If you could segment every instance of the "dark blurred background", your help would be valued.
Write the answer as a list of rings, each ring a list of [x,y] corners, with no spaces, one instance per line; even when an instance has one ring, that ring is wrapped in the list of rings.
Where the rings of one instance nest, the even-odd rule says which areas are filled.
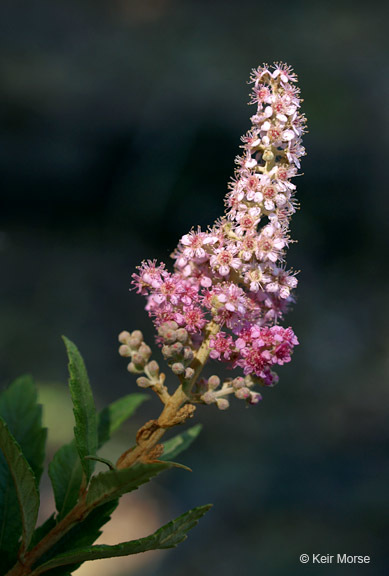
[[[296,180],[301,209],[292,220],[292,235],[299,242],[291,246],[287,264],[301,270],[297,304],[287,319],[301,340],[291,365],[280,368],[280,385],[265,392],[262,405],[248,409],[238,400],[226,413],[210,407],[198,410],[197,419],[205,424],[201,438],[182,458],[195,472],[170,471],[137,497],[155,501],[158,519],[167,520],[191,506],[214,501],[215,507],[180,548],[131,570],[135,576],[200,576],[344,574],[344,566],[301,567],[297,558],[303,553],[371,555],[371,565],[348,568],[353,575],[389,574],[387,551],[389,499],[388,425],[388,213],[386,136],[388,128],[388,56],[386,16],[383,2],[237,1],[122,0],[2,1],[0,7],[0,188],[0,373],[2,386],[24,372],[33,373],[47,406],[46,420],[53,423],[50,448],[72,432],[71,412],[67,422],[61,420],[67,372],[61,333],[74,340],[84,354],[99,406],[137,388],[117,352],[117,334],[124,329],[141,328],[151,343],[154,335],[141,297],[128,291],[131,274],[143,258],[168,259],[179,237],[198,224],[207,226],[222,213],[226,185],[232,173],[241,135],[249,128],[248,79],[252,67],[279,60],[292,64],[299,76],[309,128],[305,141],[308,155],[303,161],[304,176]],[[142,408],[127,433],[158,413],[158,401],[154,399]],[[113,460],[130,441],[122,436],[111,448]],[[114,576],[130,574],[130,568],[122,564]],[[129,536],[122,530],[117,541]]]

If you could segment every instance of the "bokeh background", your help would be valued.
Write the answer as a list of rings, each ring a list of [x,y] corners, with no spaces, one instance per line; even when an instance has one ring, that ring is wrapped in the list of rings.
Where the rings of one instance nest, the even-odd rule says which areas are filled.
[[[132,271],[144,257],[167,260],[179,237],[198,224],[207,226],[222,213],[226,184],[232,173],[240,137],[249,127],[248,88],[246,83],[251,69],[264,62],[287,61],[298,74],[310,131],[304,140],[309,155],[303,161],[304,176],[297,181],[301,210],[293,217],[292,234],[299,241],[290,248],[288,263],[301,271],[297,305],[287,318],[302,342],[291,364],[280,369],[280,385],[265,392],[262,405],[248,409],[238,401],[225,413],[212,408],[198,409],[197,420],[204,423],[203,435],[181,459],[195,470],[192,474],[177,470],[165,474],[130,499],[111,527],[113,542],[143,535],[194,505],[211,502],[216,505],[185,544],[171,553],[143,555],[140,562],[94,563],[87,573],[121,576],[200,576],[344,574],[345,566],[301,567],[298,558],[301,553],[371,555],[371,565],[348,568],[355,575],[376,575],[389,573],[387,545],[389,501],[388,420],[388,245],[387,142],[388,52],[384,2],[338,2],[284,1],[77,0],[20,2],[2,0],[0,7],[0,197],[0,374],[2,387],[24,372],[32,373],[37,380],[50,429],[50,453],[72,433],[72,415],[66,395],[66,359],[60,335],[65,334],[76,342],[85,357],[99,407],[136,387],[117,351],[117,334],[124,329],[141,328],[150,342],[154,336],[140,296],[128,291]],[[108,457],[115,458],[138,426],[158,413],[158,401],[152,399],[111,446]]]

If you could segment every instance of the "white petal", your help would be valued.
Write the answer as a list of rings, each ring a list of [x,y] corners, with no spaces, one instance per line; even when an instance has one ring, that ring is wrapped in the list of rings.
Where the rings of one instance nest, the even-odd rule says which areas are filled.
[[[264,111],[264,117],[266,118],[270,118],[272,116],[273,112],[273,110],[271,106],[267,106]]]
[[[282,135],[283,142],[284,141],[290,141],[295,138],[295,134],[293,130],[285,130]]]

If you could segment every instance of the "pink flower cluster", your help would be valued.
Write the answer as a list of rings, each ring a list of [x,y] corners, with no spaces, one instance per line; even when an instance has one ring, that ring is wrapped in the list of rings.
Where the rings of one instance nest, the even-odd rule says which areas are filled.
[[[157,328],[165,322],[174,321],[194,336],[194,342],[200,342],[207,324],[211,321],[219,326],[219,332],[210,341],[210,357],[242,369],[245,375],[254,374],[266,384],[274,383],[275,376],[270,369],[273,365],[288,362],[293,348],[298,342],[291,328],[284,329],[277,324],[293,300],[291,293],[298,283],[295,274],[285,268],[284,255],[289,242],[289,219],[295,211],[294,193],[296,187],[291,181],[300,166],[299,159],[305,152],[301,144],[301,137],[304,131],[305,119],[300,112],[299,90],[295,84],[297,79],[291,68],[283,64],[276,64],[270,69],[266,66],[254,70],[251,77],[253,86],[251,103],[256,106],[255,114],[251,117],[252,127],[242,139],[243,153],[236,158],[237,167],[227,195],[225,215],[206,231],[193,230],[182,237],[173,255],[175,261],[174,272],[169,272],[164,265],[151,261],[144,262],[133,276],[133,283],[138,292],[148,296],[147,309]]]

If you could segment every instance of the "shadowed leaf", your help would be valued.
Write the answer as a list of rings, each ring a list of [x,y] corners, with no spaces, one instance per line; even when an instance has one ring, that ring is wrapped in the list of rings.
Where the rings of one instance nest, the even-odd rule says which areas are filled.
[[[198,424],[181,433],[175,436],[164,443],[164,451],[160,459],[165,461],[166,460],[172,460],[179,454],[188,448],[198,436],[202,428],[202,424]]]
[[[79,564],[86,561],[136,554],[152,550],[172,548],[176,546],[187,538],[187,532],[197,525],[200,518],[210,509],[211,505],[200,506],[189,511],[162,527],[153,534],[147,537],[138,540],[127,542],[112,546],[100,545],[76,549],[57,556],[48,562],[42,565],[36,570],[35,574],[42,574],[56,567],[75,563]]]
[[[36,478],[38,483],[42,473],[45,453],[45,445],[47,430],[42,427],[42,408],[37,402],[37,394],[33,379],[29,376],[22,376],[16,380],[0,394],[0,415],[7,424],[10,431],[19,445]],[[6,573],[15,561],[22,529],[21,519],[16,491],[8,465],[0,450],[0,574]]]
[[[100,447],[109,440],[111,436],[127,419],[131,417],[138,407],[145,401],[149,399],[149,396],[142,394],[130,394],[112,403],[101,411],[98,416],[98,447]]]
[[[97,419],[95,406],[93,396],[84,362],[75,344],[65,337],[63,337],[69,360],[69,386],[72,398],[74,415],[76,424],[74,430],[77,449],[80,457],[82,467],[88,481],[93,471],[95,463],[91,460],[85,460],[84,457],[88,455],[95,455],[97,448]]]
[[[39,509],[39,495],[36,484],[36,480],[32,470],[22,452],[20,447],[9,430],[4,420],[0,417],[0,448],[3,453],[6,460],[15,486],[22,522],[22,543],[21,548],[22,552],[26,550],[31,540],[36,523]]]

